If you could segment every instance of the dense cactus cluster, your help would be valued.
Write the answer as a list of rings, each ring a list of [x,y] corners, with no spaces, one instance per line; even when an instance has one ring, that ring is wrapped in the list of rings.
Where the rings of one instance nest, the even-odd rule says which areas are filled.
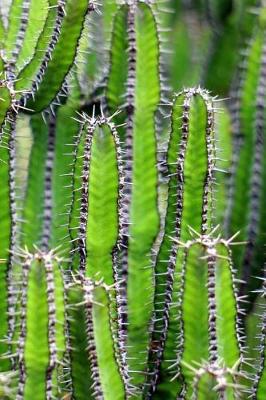
[[[0,399],[7,400],[88,400],[156,399],[177,400],[264,400],[266,396],[266,304],[265,251],[266,235],[266,3],[254,0],[105,0],[101,3],[94,0],[11,0],[0,4]]]

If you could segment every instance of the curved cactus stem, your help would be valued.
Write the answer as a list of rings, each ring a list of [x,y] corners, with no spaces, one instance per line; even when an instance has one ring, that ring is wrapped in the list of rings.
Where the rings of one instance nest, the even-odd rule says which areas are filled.
[[[165,225],[165,233],[156,262],[155,277],[156,281],[155,288],[155,298],[154,331],[152,339],[155,349],[151,348],[150,354],[151,370],[150,393],[157,390],[160,394],[160,390],[172,392],[177,392],[180,382],[170,380],[177,372],[176,368],[168,369],[174,362],[178,351],[176,342],[181,332],[180,310],[179,300],[181,287],[181,273],[184,257],[184,252],[178,241],[184,242],[189,239],[193,230],[202,233],[207,233],[211,225],[212,189],[214,158],[214,110],[212,101],[207,92],[200,89],[189,89],[178,94],[173,105],[172,118],[172,130],[170,139],[168,156],[169,168],[169,190],[168,194],[169,202]],[[161,385],[156,389],[158,377]]]
[[[5,55],[7,59],[10,63],[10,68],[13,70],[16,61],[19,53],[21,49],[23,42],[28,20],[28,16],[30,5],[30,0],[12,0],[12,2],[9,10],[8,23],[8,27],[7,31],[4,45],[5,49]]]
[[[39,0],[37,4],[34,0],[30,2],[28,17],[27,26],[24,36],[23,44],[17,58],[16,65],[16,71],[20,71],[26,63],[30,62],[35,53],[37,44],[41,35],[43,34],[43,30],[47,19],[49,3],[48,0]]]
[[[19,385],[16,400],[37,398],[41,399],[45,398],[50,399],[58,395],[58,387],[53,384],[57,381],[56,376],[61,364],[65,346],[64,307],[64,287],[62,275],[58,264],[58,260],[53,252],[45,253],[39,251],[35,254],[25,253],[22,260],[22,269],[23,273],[22,282],[21,311],[21,317],[20,322],[21,326],[18,350],[19,374]]]
[[[75,0],[71,0],[66,3],[65,15],[61,27],[61,31],[52,53],[52,58],[48,61],[44,76],[42,68],[32,86],[31,90],[35,97],[27,100],[27,107],[37,112],[43,111],[45,109],[53,102],[60,90],[64,82],[65,78],[71,67],[75,59],[77,46],[83,27],[84,22],[88,11],[94,8],[93,1],[88,5],[88,0],[82,0],[77,3]]]
[[[15,84],[16,90],[21,91],[21,90],[26,91],[32,87],[32,83],[35,79],[39,79],[38,74],[44,73],[46,67],[59,36],[62,20],[64,15],[60,6],[56,7],[57,3],[57,0],[49,0],[47,10],[48,12],[44,27],[36,44],[35,52],[30,60],[26,63],[24,63],[23,68],[19,71],[17,80]]]
[[[110,298],[110,292],[114,289],[105,285],[101,282],[93,282],[89,277],[85,279],[78,288],[76,284],[70,290],[76,298],[76,301],[82,301],[78,304],[73,303],[71,306],[71,315],[79,315],[79,321],[82,321],[82,327],[85,327],[86,337],[84,337],[84,331],[78,334],[82,341],[78,343],[75,336],[73,336],[72,343],[72,366],[73,388],[76,400],[81,400],[87,398],[104,399],[118,399],[122,400],[126,398],[126,393],[119,363],[115,352],[114,335],[112,328],[112,294]],[[88,377],[86,384],[82,386],[83,378],[77,375],[80,368],[85,368],[85,372]],[[70,319],[70,333],[74,332],[76,321]],[[93,382],[87,393],[89,382]]]

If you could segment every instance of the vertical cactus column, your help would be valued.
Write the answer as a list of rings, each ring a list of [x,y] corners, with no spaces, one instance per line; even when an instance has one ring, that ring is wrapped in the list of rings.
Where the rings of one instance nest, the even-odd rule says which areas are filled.
[[[252,400],[261,400],[265,397],[266,393],[266,356],[266,317],[265,298],[266,292],[265,267],[264,269],[264,274],[261,291],[259,291],[261,312],[260,311],[259,340],[259,359],[257,360],[258,364],[255,364],[255,369],[253,379],[253,385],[251,395]]]
[[[77,400],[88,399],[102,399],[111,400],[115,399],[122,400],[126,398],[126,393],[118,354],[116,353],[115,334],[112,327],[112,301],[114,287],[109,287],[101,282],[95,282],[89,278],[70,286],[69,295],[70,306],[69,315],[70,319],[69,324],[71,337],[70,344],[71,342],[72,375],[74,396]],[[84,330],[77,336],[76,328],[84,328],[87,335],[83,336]],[[76,316],[75,322],[71,317]],[[78,327],[76,324],[79,321],[81,323]],[[86,377],[85,381],[83,373]]]
[[[78,189],[78,193],[74,193],[70,225],[74,246],[79,251],[79,259],[76,267],[87,276],[94,280],[103,279],[106,284],[110,285],[114,284],[113,253],[119,243],[121,219],[119,215],[119,207],[121,200],[121,188],[123,184],[123,179],[121,167],[121,151],[116,130],[111,121],[103,116],[95,118],[84,115],[83,120],[84,125],[82,128],[78,139],[76,161],[74,172],[74,187]]]
[[[204,369],[203,360],[208,360],[208,368],[217,370],[217,376],[214,380],[213,391],[208,394],[209,398],[216,398],[215,389],[225,399],[227,394],[232,399],[239,391],[239,366],[243,359],[240,330],[238,323],[239,312],[234,277],[231,262],[231,253],[229,247],[230,242],[204,235],[186,244],[185,259],[182,274],[181,313],[182,325],[182,336],[179,362],[181,366],[181,372],[184,379],[185,398],[191,399],[193,391],[193,381],[197,375],[195,371],[199,365]],[[201,389],[197,388],[199,398],[204,398],[204,391],[216,374],[209,373],[209,378],[205,378]],[[219,375],[224,370],[224,387],[219,387]]]
[[[29,160],[28,175],[27,186],[24,198],[23,209],[23,221],[21,229],[22,233],[21,241],[24,247],[25,245],[29,251],[34,251],[34,245],[40,246],[41,242],[43,228],[44,202],[44,186],[45,166],[49,132],[48,131],[48,127],[41,115],[37,114],[31,117],[30,125],[32,134],[32,145]]]
[[[122,300],[117,291],[120,277],[117,261],[117,253],[121,245],[122,216],[120,210],[124,176],[123,175],[120,146],[116,130],[111,120],[103,116],[97,117],[88,117],[85,113],[82,117],[82,127],[77,141],[76,158],[74,173],[74,192],[70,224],[70,234],[72,238],[74,251],[73,268],[80,271],[81,276],[90,278],[92,282],[102,279],[104,284],[113,287],[110,296],[112,318],[110,322],[116,339],[114,343],[115,349],[119,348],[120,354],[119,359],[121,363],[124,375],[126,376],[124,339],[121,333],[121,326]],[[73,366],[75,372],[79,361],[75,359]],[[78,319],[84,322],[84,316],[80,315]],[[76,331],[76,327],[72,324],[72,329]]]
[[[14,328],[15,309],[14,307],[15,285],[13,273],[14,263],[14,252],[17,238],[16,234],[17,230],[16,205],[15,180],[15,161],[16,157],[15,150],[15,124],[12,120],[6,122],[0,144],[0,175],[2,184],[0,191],[0,200],[1,204],[0,217],[0,282],[1,287],[0,292],[1,299],[0,348],[0,371],[7,371],[9,364],[8,351],[8,338],[10,341]]]
[[[233,252],[233,258],[241,279],[248,282],[245,290],[241,284],[241,294],[247,294],[247,288],[252,289],[250,277],[257,274],[265,261],[263,248],[266,230],[264,214],[265,194],[265,115],[265,54],[265,33],[264,8],[261,8],[261,15],[258,20],[258,25],[255,30],[245,60],[245,67],[242,73],[240,87],[237,94],[237,105],[234,117],[234,156],[230,189],[230,198],[228,204],[228,213],[226,225],[229,236],[239,231],[239,241],[246,241],[247,245],[236,247]],[[249,296],[254,298],[254,293]]]
[[[118,120],[127,123],[121,135],[124,141],[124,160],[125,180],[124,195],[122,207],[123,221],[123,245],[120,257],[124,286],[123,290],[126,294],[127,302],[123,319],[124,333],[127,337],[127,353],[132,385],[138,386],[142,385],[145,379],[150,320],[152,315],[153,275],[151,256],[151,249],[158,232],[159,220],[157,206],[157,188],[155,114],[160,98],[159,38],[157,22],[154,15],[152,6],[147,2],[127,1],[118,11],[114,19],[110,66],[107,93],[108,104],[111,110],[121,106],[123,111]]]
[[[152,340],[150,354],[151,379],[149,385],[149,395],[152,396],[153,391],[175,397],[180,383],[171,380],[177,371],[170,368],[177,356],[179,343],[181,339],[180,297],[181,289],[181,272],[184,259],[184,252],[178,241],[186,241],[190,238],[191,230],[204,234],[208,232],[211,226],[212,192],[212,181],[214,162],[214,134],[213,130],[214,118],[213,103],[207,92],[200,89],[189,89],[178,94],[174,100],[171,118],[172,127],[168,151],[169,184],[168,191],[168,206],[165,223],[165,231],[156,261],[155,272],[155,309]],[[160,383],[156,390],[158,379]]]
[[[65,330],[64,321],[65,317],[64,304],[64,287],[63,280],[59,265],[59,261],[53,252],[45,253],[40,251],[34,254],[22,254],[22,284],[20,328],[20,333],[18,347],[19,379],[19,384],[16,398],[17,400],[37,398],[38,399],[51,399],[59,396],[59,384],[58,375],[62,369],[62,362],[65,349]]]

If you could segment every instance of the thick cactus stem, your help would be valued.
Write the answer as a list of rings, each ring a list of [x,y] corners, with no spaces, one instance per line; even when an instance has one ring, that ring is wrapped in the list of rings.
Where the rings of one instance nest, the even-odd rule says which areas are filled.
[[[151,372],[150,393],[155,390],[158,379],[160,379],[162,386],[169,385],[169,389],[175,386],[175,382],[171,383],[171,376],[175,374],[174,369],[170,371],[169,366],[175,358],[177,350],[176,337],[180,335],[179,307],[179,296],[181,288],[180,278],[184,254],[177,242],[173,242],[172,236],[184,242],[190,238],[190,227],[206,235],[211,225],[212,191],[213,172],[215,155],[214,148],[214,111],[213,102],[209,94],[199,88],[186,90],[178,94],[174,101],[171,118],[172,125],[168,153],[169,184],[168,189],[168,206],[165,223],[165,231],[156,262],[155,271],[155,309],[152,342],[150,353]]]

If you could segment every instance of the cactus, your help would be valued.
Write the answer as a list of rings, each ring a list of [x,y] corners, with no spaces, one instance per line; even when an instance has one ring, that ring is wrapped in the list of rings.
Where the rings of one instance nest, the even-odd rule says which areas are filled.
[[[45,399],[148,400],[204,400],[265,399],[265,388],[265,211],[265,2],[252,0],[236,1],[107,0],[101,3],[93,0],[13,0],[0,3],[0,396],[3,400]],[[221,94],[231,100],[216,99]]]
[[[60,372],[65,347],[64,308],[64,285],[62,277],[55,254],[38,251],[34,254],[27,253],[22,254],[22,271],[20,332],[18,346],[17,350],[18,354],[18,362],[19,378],[18,389],[16,399],[29,399],[33,396],[40,399],[45,398],[51,398],[58,396],[60,386],[56,386],[57,376]]]
[[[119,363],[119,356],[116,352],[117,346],[112,327],[112,291],[114,287],[108,286],[101,281],[94,281],[89,278],[85,278],[80,281],[75,283],[69,290],[70,306],[70,315],[79,315],[85,327],[85,336],[82,341],[76,342],[76,335],[72,339],[75,346],[72,351],[72,361],[73,387],[75,398],[80,399],[87,398],[89,394],[91,398],[124,399],[126,394],[125,389],[125,383],[121,372],[121,366]],[[80,371],[84,368],[88,375],[86,385],[82,385],[82,377],[76,373],[78,367]],[[69,321],[70,332],[73,332],[74,326],[74,321]],[[76,356],[81,352],[83,363],[79,363],[80,359]],[[87,387],[90,381],[92,387]]]
[[[266,318],[264,301],[265,297],[265,270],[263,279],[262,288],[260,291],[260,297],[261,305],[262,312],[260,312],[260,323],[259,328],[260,326],[259,343],[259,352],[258,363],[256,367],[253,384],[251,398],[260,400],[265,396],[266,392],[266,386],[265,363],[265,347],[266,343],[265,318]]]
[[[237,94],[236,107],[234,111],[233,144],[235,154],[232,166],[232,175],[229,192],[230,196],[227,213],[226,228],[228,236],[235,233],[237,225],[239,232],[239,241],[247,241],[246,246],[236,247],[233,252],[234,262],[239,271],[239,277],[247,284],[242,284],[241,293],[243,295],[255,288],[249,277],[259,273],[265,261],[264,253],[260,251],[265,231],[264,224],[264,205],[265,199],[264,194],[265,190],[264,181],[265,170],[264,159],[265,150],[264,127],[264,98],[265,76],[265,47],[264,42],[265,32],[263,14],[263,9],[249,47],[240,81],[240,87]],[[245,189],[245,180],[249,180],[249,190]],[[249,100],[254,96],[254,101]],[[251,299],[255,296],[250,294]]]

